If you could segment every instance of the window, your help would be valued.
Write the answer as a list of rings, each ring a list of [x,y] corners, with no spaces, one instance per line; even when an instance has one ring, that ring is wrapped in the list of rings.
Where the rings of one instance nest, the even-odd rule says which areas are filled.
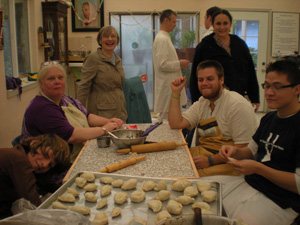
[[[120,35],[120,45],[116,47],[115,52],[122,58],[122,62],[126,78],[130,78],[136,76],[146,73],[148,74],[148,81],[144,85],[145,90],[150,110],[153,110],[153,93],[154,87],[152,53],[152,45],[155,37],[160,28],[159,15],[156,13],[143,14],[131,13],[120,13],[114,14],[110,13],[110,24],[116,28]],[[195,48],[197,41],[197,36],[199,29],[199,24],[195,22],[199,20],[199,14],[195,12],[196,13],[177,13],[177,17],[176,26],[173,32],[170,33],[172,41],[177,51],[179,58],[188,58],[186,48]],[[182,71],[184,76],[189,80],[190,68],[189,68]],[[194,51],[190,60],[192,62],[193,55]],[[186,89],[188,90],[188,80]],[[189,93],[187,93],[189,98]]]
[[[18,77],[19,75],[23,75],[30,72],[30,51],[29,42],[28,19],[28,7],[27,0],[2,0],[2,4],[4,9],[4,28],[3,32],[4,38],[4,55],[5,75],[11,77]]]

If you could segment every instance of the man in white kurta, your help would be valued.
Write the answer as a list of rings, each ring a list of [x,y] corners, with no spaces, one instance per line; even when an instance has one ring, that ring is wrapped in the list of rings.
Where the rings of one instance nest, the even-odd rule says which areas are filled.
[[[155,85],[154,112],[159,114],[159,122],[163,121],[163,119],[167,119],[171,94],[171,88],[170,84],[172,80],[178,77],[182,76],[181,69],[186,69],[189,65],[189,60],[179,60],[177,54],[170,37],[169,33],[172,32],[176,25],[176,14],[171,10],[164,10],[160,17],[160,30],[155,38],[153,46],[153,59],[154,67]],[[185,90],[181,92],[180,100],[180,104],[184,106],[187,102],[187,99]]]

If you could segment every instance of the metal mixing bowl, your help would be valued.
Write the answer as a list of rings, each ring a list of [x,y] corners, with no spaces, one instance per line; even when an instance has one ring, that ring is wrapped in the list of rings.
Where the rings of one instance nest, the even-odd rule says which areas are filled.
[[[112,131],[110,132],[114,134],[114,135],[118,137],[119,138],[116,138],[112,136],[111,138],[114,144],[120,149],[126,148],[130,148],[131,145],[135,145],[144,144],[146,137],[138,137],[144,132],[143,130],[127,129],[121,129]]]

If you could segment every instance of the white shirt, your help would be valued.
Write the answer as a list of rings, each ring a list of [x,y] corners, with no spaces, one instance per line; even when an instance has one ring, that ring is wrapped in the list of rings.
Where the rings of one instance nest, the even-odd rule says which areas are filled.
[[[197,126],[199,121],[213,117],[215,117],[217,121],[219,127],[222,133],[225,138],[231,138],[234,142],[234,144],[242,144],[249,143],[258,126],[258,122],[252,106],[245,98],[236,92],[223,89],[221,96],[215,102],[215,107],[214,111],[211,111],[210,106],[210,102],[202,96],[199,100],[192,105],[187,111],[183,112],[183,117],[188,120],[192,128]]]
[[[180,63],[177,54],[170,37],[169,33],[164,31],[160,30],[156,36],[153,45],[153,62],[154,66],[155,86],[154,112],[159,113],[164,112],[168,112],[171,95],[171,81],[176,78],[182,76],[181,68],[180,67]],[[181,105],[185,105],[187,101],[185,87],[181,93],[180,101]]]

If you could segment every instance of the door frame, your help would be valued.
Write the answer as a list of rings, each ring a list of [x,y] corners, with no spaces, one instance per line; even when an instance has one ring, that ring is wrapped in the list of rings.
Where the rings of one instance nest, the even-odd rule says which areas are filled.
[[[267,38],[267,49],[266,56],[265,69],[270,62],[271,62],[271,58],[272,40],[271,42],[272,34],[271,36],[272,32],[272,10],[270,9],[256,9],[234,8],[225,8],[230,12],[234,11],[237,12],[245,12],[250,13],[248,12],[258,13],[265,12],[263,13],[268,13],[268,17]],[[262,107],[263,112],[267,112],[268,110],[268,109],[265,98],[264,97],[264,101],[265,103],[263,109]],[[260,95],[264,95],[264,93],[260,93]]]

